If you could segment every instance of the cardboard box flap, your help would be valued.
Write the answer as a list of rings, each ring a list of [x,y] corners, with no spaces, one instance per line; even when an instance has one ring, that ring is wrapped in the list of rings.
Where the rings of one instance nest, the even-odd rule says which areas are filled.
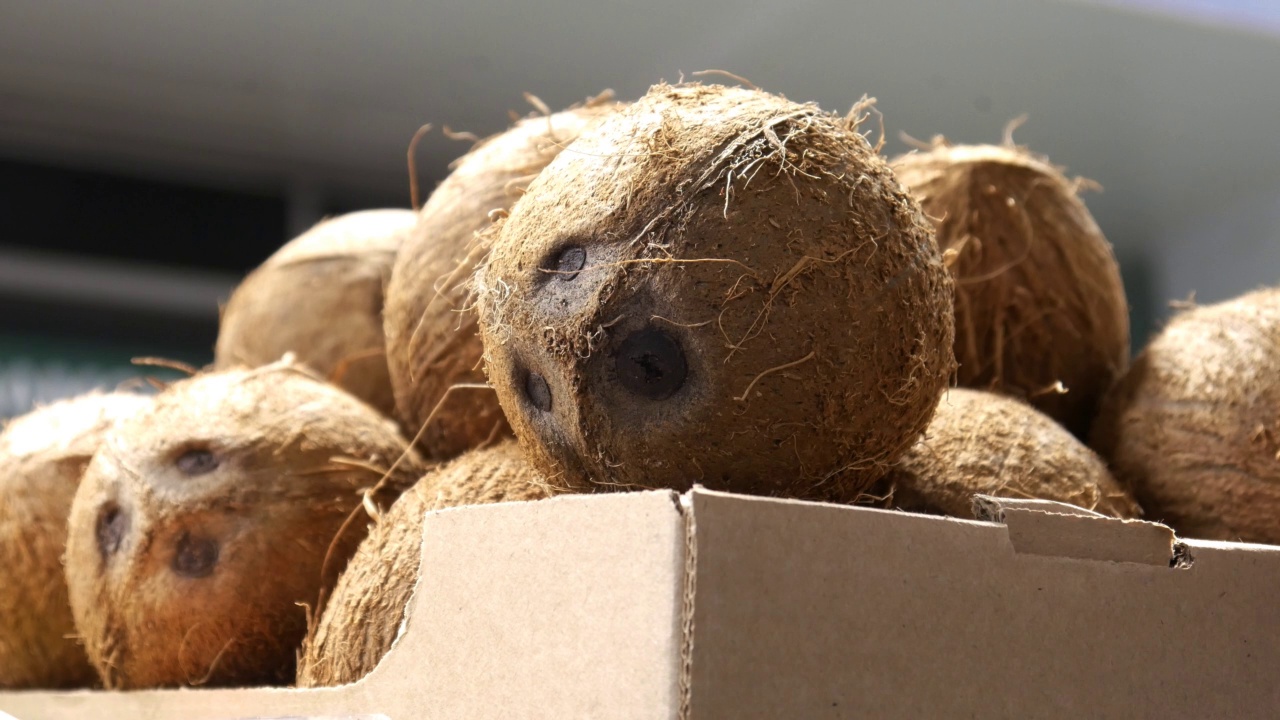
[[[532,503],[483,506],[442,511],[424,530],[422,571],[404,637],[365,683],[410,683],[415,697],[412,714],[405,708],[398,718],[597,718],[672,717],[678,691],[685,536],[684,520],[676,493],[658,491],[623,495],[573,496]],[[366,707],[380,709],[372,697]]]
[[[690,714],[694,720],[721,718],[908,718],[941,717],[1240,718],[1269,716],[1279,707],[1280,616],[1274,599],[1280,587],[1280,547],[1186,542],[1196,562],[1189,567],[1127,562],[1102,562],[1016,551],[1007,526],[878,510],[741,497],[699,490],[693,492],[697,578],[691,641]],[[1110,524],[1079,517],[1100,529]]]
[[[459,508],[429,515],[424,525],[422,573],[400,638],[379,666],[363,680],[347,687],[306,690],[279,688],[216,689],[127,692],[0,692],[0,709],[21,719],[60,718],[227,720],[242,718],[384,716],[392,720],[428,718],[674,718],[678,692],[681,607],[685,573],[685,524],[676,494],[657,491],[620,495],[572,496],[543,501]]]
[[[973,500],[976,519],[1005,525],[1013,548],[1017,553],[1055,556],[1087,560],[1125,562],[1164,566],[1175,565],[1175,556],[1182,557],[1176,550],[1176,539],[1172,530],[1165,525],[1137,520],[1120,520],[1062,503],[1040,500],[1010,499],[977,494]]]

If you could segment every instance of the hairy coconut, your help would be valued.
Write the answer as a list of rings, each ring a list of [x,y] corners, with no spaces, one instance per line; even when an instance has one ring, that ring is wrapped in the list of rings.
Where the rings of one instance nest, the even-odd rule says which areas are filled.
[[[287,353],[387,415],[393,414],[395,407],[388,371],[382,324],[384,293],[397,253],[418,219],[410,210],[383,209],[357,212],[324,221],[285,245],[248,276],[233,293],[222,314],[215,354],[215,368],[223,369],[241,366],[255,367],[276,362]]]
[[[408,602],[418,581],[423,520],[433,510],[464,505],[549,498],[553,491],[537,477],[515,441],[509,440],[489,449],[474,450],[426,475],[394,504],[389,512],[379,520],[347,566],[317,624],[304,643],[298,670],[298,685],[305,687],[340,685],[355,682],[371,672],[397,639]]]
[[[795,496],[847,498],[884,473],[926,426],[953,366],[952,287],[926,219],[856,127],[856,121],[756,90],[691,84],[656,86],[639,101],[604,120],[553,161],[498,225],[488,265],[476,274],[488,376],[517,435],[547,479],[574,488],[594,484],[685,489],[694,483],[734,491]]]
[[[307,631],[307,606],[314,607],[322,590],[331,584],[364,535],[364,522],[344,524],[364,503],[386,507],[425,470],[390,419],[299,366],[281,363],[255,369],[211,373],[175,383],[156,397],[153,405],[115,425],[90,464],[73,504],[69,522],[66,569],[72,611],[90,658],[108,688],[286,683],[293,681],[296,649]]]
[[[944,396],[925,434],[898,462],[873,493],[882,496],[886,505],[903,510],[972,518],[971,503],[974,494],[1059,501],[1118,518],[1141,517],[1141,509],[1111,475],[1100,458],[1059,424],[1021,401],[984,391],[952,389]]]
[[[1190,537],[1280,544],[1280,288],[1249,293],[1237,299],[1181,312],[1154,338],[1107,397],[1094,428],[1093,445],[1109,463],[1118,480],[1132,488],[1150,518],[1170,524],[1180,534]]]
[[[960,386],[1003,392],[1026,400],[1083,439],[1103,394],[1127,366],[1129,357],[1128,307],[1117,264],[1110,245],[1077,194],[1078,186],[1042,158],[1013,146],[950,146],[939,139],[931,151],[908,154],[891,162],[895,172],[937,224],[937,242],[944,252],[954,251],[955,301],[955,348]]]
[[[481,364],[482,346],[468,294],[470,278],[477,264],[487,257],[488,245],[475,234],[490,223],[490,212],[508,210],[531,180],[583,130],[616,108],[606,95],[561,113],[522,120],[508,131],[485,140],[456,162],[450,176],[437,188],[421,211],[420,221],[399,255],[388,286],[384,324],[391,378],[399,415],[408,435],[419,435],[418,445],[432,458],[448,459],[509,429],[494,394],[488,389],[458,388],[445,398],[454,385],[485,385]]]
[[[67,536],[67,516],[82,474],[112,423],[144,407],[149,398],[131,393],[93,393],[47,405],[10,422],[0,434],[0,688],[62,688],[91,686],[98,678],[76,638],[61,564]]]

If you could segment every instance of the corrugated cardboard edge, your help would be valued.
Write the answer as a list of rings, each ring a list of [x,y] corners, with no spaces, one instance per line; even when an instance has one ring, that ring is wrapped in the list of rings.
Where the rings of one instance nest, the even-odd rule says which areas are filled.
[[[688,720],[691,713],[691,684],[693,660],[694,620],[697,568],[696,516],[693,506],[691,493],[685,493],[679,497],[679,504],[685,520],[685,556],[684,579],[681,613],[680,673],[678,682],[679,696],[679,704],[677,716],[680,720]]]

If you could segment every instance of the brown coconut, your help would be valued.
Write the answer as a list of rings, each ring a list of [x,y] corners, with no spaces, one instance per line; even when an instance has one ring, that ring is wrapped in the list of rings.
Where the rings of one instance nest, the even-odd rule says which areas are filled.
[[[1233,540],[1280,544],[1280,288],[1249,293],[1237,299],[1180,313],[1152,340],[1117,386],[1109,393],[1094,427],[1093,446],[1108,460],[1117,478],[1131,488],[1151,519],[1168,523],[1181,535],[1206,539]]]
[[[223,369],[241,366],[255,367],[276,362],[287,353],[387,415],[394,414],[394,399],[390,384],[382,326],[384,292],[397,252],[416,222],[416,215],[410,210],[383,209],[357,212],[325,220],[285,245],[243,280],[223,310],[215,354],[215,368]]]
[[[481,366],[482,346],[467,290],[475,266],[487,257],[488,245],[475,234],[490,223],[490,214],[510,208],[531,180],[582,131],[616,108],[606,94],[579,107],[555,114],[522,120],[508,131],[483,141],[454,163],[451,175],[436,189],[420,213],[420,221],[397,260],[388,288],[384,324],[391,377],[399,415],[408,435],[419,435],[418,446],[433,458],[448,459],[497,435],[510,432],[493,392],[484,388],[458,388],[446,395],[454,385],[484,385],[486,381]]]
[[[470,451],[452,462],[429,473],[395,503],[387,514],[380,518],[343,573],[315,628],[305,640],[298,670],[299,687],[333,686],[355,682],[371,672],[398,638],[405,610],[418,580],[424,516],[434,510],[465,505],[541,499],[551,496],[553,490],[537,477],[515,441],[509,439],[492,448]]]
[[[944,396],[925,434],[899,461],[874,491],[886,506],[910,511],[970,518],[974,494],[1058,501],[1118,518],[1141,517],[1141,509],[1111,475],[1100,458],[1059,424],[1021,401],[984,391],[953,388]]]
[[[94,393],[48,405],[10,422],[0,434],[0,688],[62,688],[91,686],[98,678],[76,637],[61,563],[67,535],[67,515],[84,470],[113,422],[144,407],[149,398],[131,393]]]
[[[66,567],[72,612],[90,658],[108,688],[208,685],[284,684],[294,680],[296,649],[307,631],[307,609],[333,581],[365,533],[363,521],[343,525],[364,504],[385,508],[425,470],[394,424],[370,407],[296,365],[279,363],[256,369],[205,374],[171,385],[147,408],[116,425],[87,469],[70,514]]]
[[[951,146],[938,139],[930,151],[907,154],[891,162],[899,178],[921,202],[927,215],[936,222],[938,246],[954,255],[951,268],[955,278],[955,355],[959,365],[957,379],[960,386],[999,391],[1024,399],[1083,438],[1105,392],[1127,366],[1129,357],[1129,323],[1126,297],[1112,248],[1077,194],[1079,182],[1073,182],[1045,160],[1015,146]]]
[[[476,278],[488,376],[531,461],[550,480],[573,488],[588,485],[687,488],[697,481],[711,488],[787,496],[847,499],[879,477],[925,428],[953,366],[952,287],[926,219],[856,127],[856,121],[756,90],[691,84],[654,86],[643,99],[602,121],[552,162],[496,227],[490,260]]]

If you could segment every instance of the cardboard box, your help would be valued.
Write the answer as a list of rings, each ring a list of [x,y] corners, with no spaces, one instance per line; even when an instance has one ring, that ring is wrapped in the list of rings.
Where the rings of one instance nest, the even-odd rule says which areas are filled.
[[[1230,718],[1271,717],[1280,712],[1280,547],[1178,540],[1163,525],[1107,519],[1053,503],[986,499],[981,505],[985,523],[696,491],[681,496],[666,492],[570,497],[541,502],[464,508],[436,513],[424,525],[422,578],[398,643],[374,672],[355,686],[320,690],[264,689],[0,694],[0,709],[18,718],[230,718],[298,716],[336,718],[832,718],[899,717]]]

